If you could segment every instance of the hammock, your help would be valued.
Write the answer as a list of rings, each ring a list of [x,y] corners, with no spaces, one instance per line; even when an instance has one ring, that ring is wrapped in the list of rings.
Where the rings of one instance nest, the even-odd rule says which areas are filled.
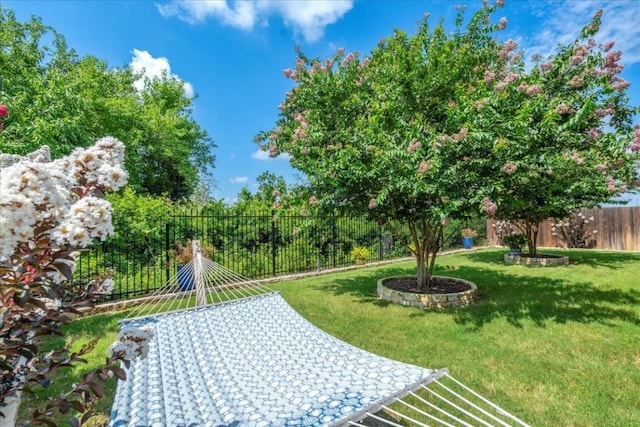
[[[139,305],[131,317],[120,322],[121,326],[147,327],[155,331],[147,358],[134,360],[126,370],[126,381],[118,381],[109,426],[210,426],[214,427],[265,426],[424,426],[433,425],[456,426],[506,426],[526,424],[482,397],[450,376],[446,369],[436,371],[384,358],[352,346],[318,329],[292,309],[280,294],[254,281],[248,281],[197,253],[193,261],[188,265],[159,292]],[[194,290],[179,281],[185,277],[195,277]],[[136,316],[151,312],[156,314]]]

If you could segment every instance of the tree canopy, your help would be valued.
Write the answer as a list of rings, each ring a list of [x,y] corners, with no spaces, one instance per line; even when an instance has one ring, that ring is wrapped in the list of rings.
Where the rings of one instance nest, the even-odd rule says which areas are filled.
[[[0,135],[0,152],[22,154],[35,150],[42,145],[48,145],[54,158],[66,155],[76,147],[86,147],[99,137],[110,134],[126,144],[126,167],[130,174],[129,184],[140,194],[166,195],[175,200],[191,195],[198,183],[199,177],[213,167],[214,158],[212,151],[215,146],[205,130],[191,117],[193,100],[185,96],[182,82],[166,75],[159,79],[146,79],[143,91],[138,91],[133,84],[142,77],[126,67],[109,68],[105,62],[93,56],[79,57],[66,43],[64,37],[35,17],[24,23],[17,21],[13,12],[2,6],[0,13],[0,102],[8,107],[9,115],[4,121],[4,128]]]
[[[345,54],[342,48],[329,60],[312,59],[299,52],[295,68],[283,72],[297,84],[285,97],[275,129],[261,133],[256,139],[273,157],[285,152],[292,156],[291,164],[306,174],[312,195],[307,202],[310,209],[340,209],[365,213],[382,224],[393,219],[409,224],[416,254],[418,286],[428,287],[443,225],[450,219],[462,219],[481,212],[521,219],[516,213],[528,195],[537,194],[539,205],[563,205],[557,193],[571,194],[563,209],[607,199],[629,181],[631,168],[629,116],[632,110],[626,106],[623,83],[614,74],[597,73],[581,91],[567,82],[579,73],[561,66],[572,61],[569,53],[578,43],[558,50],[551,60],[557,70],[543,73],[540,63],[527,73],[513,42],[499,43],[495,33],[508,25],[505,17],[495,21],[493,15],[503,2],[481,8],[464,24],[463,9],[459,9],[455,32],[446,32],[442,22],[432,28],[426,15],[413,36],[398,30],[372,50],[371,55],[361,59],[357,53]],[[584,155],[582,149],[589,146],[590,174],[574,166]],[[606,129],[598,117],[612,103],[613,114]],[[510,168],[514,165],[522,171],[532,170],[519,184]],[[596,66],[586,50],[583,54],[584,73]],[[606,165],[607,174],[596,173],[595,162]],[[551,168],[551,183],[537,177]],[[555,111],[561,104],[569,106],[571,115]],[[590,139],[599,122],[601,126],[597,138]],[[616,62],[601,55],[601,63]],[[544,212],[545,217],[550,213],[562,212],[558,209]],[[597,31],[595,23],[588,30]]]

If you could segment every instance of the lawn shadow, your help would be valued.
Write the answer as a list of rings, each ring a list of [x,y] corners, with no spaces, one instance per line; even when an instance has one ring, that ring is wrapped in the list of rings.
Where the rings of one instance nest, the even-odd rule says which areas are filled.
[[[570,265],[578,265],[594,267],[604,267],[614,269],[619,269],[624,268],[625,263],[632,262],[640,262],[640,254],[624,252],[598,252],[590,250],[573,250],[549,248],[541,248],[538,252],[542,254],[554,254],[568,256]],[[461,255],[473,262],[477,262],[505,266],[504,255],[509,252],[507,248],[501,249],[496,250],[478,251],[472,251]],[[533,266],[532,268],[556,268],[554,267],[537,267]]]
[[[436,274],[462,278],[472,281],[477,285],[480,299],[477,303],[467,307],[435,310],[436,312],[450,314],[455,322],[477,329],[497,319],[505,319],[515,327],[522,327],[525,321],[531,322],[536,326],[544,328],[548,322],[563,323],[571,322],[586,323],[597,322],[606,325],[613,326],[620,321],[640,326],[640,316],[631,308],[640,305],[640,290],[607,289],[585,280],[581,282],[543,277],[534,277],[488,268],[469,266],[440,269]],[[351,295],[355,297],[355,302],[387,306],[389,302],[378,299],[375,293],[378,280],[385,277],[414,274],[415,269],[393,267],[364,271],[354,277],[337,279],[315,287],[319,290],[337,295]],[[419,317],[428,315],[434,310],[423,310],[407,307],[407,310],[413,310],[409,317]],[[469,255],[486,260],[496,253],[485,254],[480,253]]]
[[[618,320],[640,326],[640,317],[631,307],[640,305],[640,291],[635,290],[607,289],[585,280],[580,282],[544,277],[533,277],[476,267],[463,266],[446,275],[471,279],[478,286],[480,301],[476,304],[463,308],[442,311],[450,314],[456,322],[478,328],[499,318],[503,318],[516,327],[522,327],[523,321],[528,320],[540,327],[545,327],[547,322],[564,323],[570,322],[587,323],[597,322],[606,325],[614,326]],[[425,312],[418,312],[412,316],[422,316]]]
[[[342,295],[350,295],[356,298],[355,302],[373,304],[380,306],[386,306],[391,303],[378,298],[376,292],[378,279],[394,276],[415,274],[415,269],[392,266],[388,267],[365,269],[359,271],[357,276],[346,278],[341,278],[330,281],[314,286],[314,289],[324,292],[328,292],[337,296]]]

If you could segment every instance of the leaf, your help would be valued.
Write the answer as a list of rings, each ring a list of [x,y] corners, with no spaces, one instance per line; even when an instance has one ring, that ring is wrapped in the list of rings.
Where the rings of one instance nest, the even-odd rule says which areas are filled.
[[[125,370],[119,367],[115,367],[111,368],[111,370],[116,377],[121,380],[125,380],[126,378],[126,374]]]
[[[88,383],[88,384],[91,389],[95,395],[99,398],[105,397],[104,396],[104,391],[102,385],[99,384],[92,381]]]

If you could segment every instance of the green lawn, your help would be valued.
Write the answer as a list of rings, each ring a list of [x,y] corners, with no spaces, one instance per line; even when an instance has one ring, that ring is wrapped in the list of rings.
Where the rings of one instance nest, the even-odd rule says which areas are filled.
[[[392,275],[405,275],[414,273],[414,263],[404,263],[321,276],[274,285],[297,311],[320,328],[350,343],[380,355],[430,368],[448,367],[452,375],[532,425],[543,426],[640,426],[640,253],[581,251],[556,251],[570,255],[571,265],[564,267],[530,267],[507,265],[501,260],[505,250],[482,250],[442,256],[436,262],[436,274],[463,278],[477,283],[481,298],[479,303],[466,308],[428,311],[391,304],[375,299],[376,280]],[[69,340],[78,345],[96,334],[106,337],[100,345],[102,350],[113,340],[116,330],[115,315],[100,315],[76,321],[69,329]],[[108,411],[110,402],[102,402],[99,410]],[[66,382],[72,382],[75,373],[65,375]],[[92,362],[105,360],[99,355]],[[38,400],[47,398],[40,393]]]

